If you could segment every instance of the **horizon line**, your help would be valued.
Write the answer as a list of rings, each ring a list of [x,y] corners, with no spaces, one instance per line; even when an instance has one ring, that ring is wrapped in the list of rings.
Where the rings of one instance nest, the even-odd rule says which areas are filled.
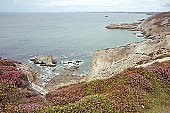
[[[0,13],[155,13],[166,12],[170,12],[168,11],[147,11],[149,12],[145,11],[69,11],[71,12],[67,11],[55,11],[57,12],[53,11],[55,12],[51,11],[0,11]]]

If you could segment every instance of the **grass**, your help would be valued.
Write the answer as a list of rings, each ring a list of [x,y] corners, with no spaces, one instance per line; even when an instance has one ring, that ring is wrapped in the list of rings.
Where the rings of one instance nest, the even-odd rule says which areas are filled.
[[[18,74],[12,74],[17,71],[14,65],[10,65],[11,59],[3,62],[1,58],[0,74],[0,78],[4,78],[0,82],[0,112],[7,112],[5,113],[15,112],[28,113],[26,112],[35,113],[166,113],[170,108],[170,61],[161,63],[156,63],[146,68],[131,68],[124,71],[119,74],[112,77],[108,79],[91,81],[92,82],[85,82],[71,85],[62,87],[51,92],[46,95],[45,96],[48,104],[45,104],[44,100],[39,96],[33,95],[31,90],[23,87],[19,87],[15,79],[9,81],[9,77],[5,76],[14,76],[16,79]]]
[[[90,95],[92,96],[87,96],[81,99],[81,100],[74,103],[69,104],[61,107],[62,106],[57,106],[45,108],[43,112],[50,113],[102,113],[100,112],[106,113],[111,110],[111,107],[108,100],[103,96],[95,95]]]
[[[68,96],[70,97],[79,96],[79,95],[72,93],[68,93],[74,91],[73,89],[76,89],[76,92],[81,92],[81,97],[70,102],[71,103],[64,104],[52,103],[54,104],[52,105],[57,107],[53,107],[45,108],[46,112],[55,113],[72,113],[76,112],[79,113],[84,112],[107,113],[159,113],[163,112],[170,107],[170,87],[169,83],[170,73],[169,74],[170,66],[170,62],[165,62],[163,63],[157,63],[149,67],[145,68],[132,69],[128,69],[118,75],[108,79],[102,80],[97,80],[87,83],[81,83],[65,87],[64,86],[62,90],[67,89],[67,93],[72,95]],[[103,109],[94,106],[94,102],[96,106],[96,104],[94,100],[100,100],[99,103],[104,106]],[[62,92],[61,89],[57,89],[56,91],[52,92],[53,99],[54,101],[56,97],[54,95],[60,91]],[[62,99],[62,95],[57,95],[57,98],[61,98],[61,100],[57,101],[61,101],[64,99]],[[160,68],[154,68],[156,67],[162,67]],[[88,99],[92,100],[94,101],[88,101],[90,100]],[[82,107],[84,106],[89,106],[87,107]],[[162,75],[157,75],[160,74]],[[49,96],[50,92],[48,95]],[[52,100],[47,100],[50,101]]]

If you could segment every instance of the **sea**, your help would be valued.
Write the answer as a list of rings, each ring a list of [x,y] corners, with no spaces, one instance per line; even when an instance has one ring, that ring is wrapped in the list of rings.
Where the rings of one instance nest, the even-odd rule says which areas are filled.
[[[134,42],[138,42],[144,40],[143,38],[137,38],[132,32],[125,30],[111,30],[105,29],[105,26],[112,24],[117,24],[131,22],[135,22],[141,19],[148,17],[149,16],[145,14],[129,13],[108,13],[82,12],[72,13],[68,12],[62,13],[63,12],[55,13],[33,13],[29,12],[25,13],[24,12],[20,13],[6,13],[2,12],[4,13],[0,13],[0,57],[4,58],[8,58],[19,61],[25,63],[30,63],[29,59],[36,56],[41,55],[52,55],[58,62],[66,60],[80,60],[83,62],[80,68],[80,73],[85,73],[89,70],[94,52],[97,50],[108,48],[112,48],[122,46]],[[61,66],[62,65],[56,65]]]

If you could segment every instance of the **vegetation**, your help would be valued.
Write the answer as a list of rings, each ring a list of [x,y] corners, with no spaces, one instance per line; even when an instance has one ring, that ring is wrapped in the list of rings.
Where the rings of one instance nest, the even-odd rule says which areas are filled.
[[[32,90],[26,75],[24,75],[24,73],[17,69],[16,64],[19,63],[8,59],[0,59],[0,113],[11,113],[23,111],[29,112],[35,110],[37,110],[36,111],[40,109],[45,105],[43,100],[37,92],[33,90],[33,88]]]
[[[157,63],[147,68],[140,68],[136,69],[134,68],[128,69],[118,75],[115,76],[108,79],[102,80],[98,80],[87,83],[81,83],[60,88],[46,95],[47,100],[51,102],[55,107],[50,106],[50,107],[45,108],[45,112],[53,113],[58,112],[64,113],[67,112],[80,112],[78,113],[87,112],[91,112],[98,113],[96,112],[109,113],[160,113],[170,109],[170,62],[165,62],[163,63]]]
[[[47,101],[47,105],[41,97],[37,95],[33,95],[31,90],[27,87],[23,85],[23,79],[21,79],[24,74],[17,70],[14,65],[6,65],[9,67],[5,67],[4,63],[1,63],[0,70],[0,112],[5,112],[9,113],[14,112],[18,112],[51,113],[165,113],[170,110],[170,61],[162,63],[156,63],[146,68],[132,68],[128,69],[121,73],[110,78],[102,80],[97,80],[90,82],[85,82],[71,85],[62,87],[51,92],[44,96]]]

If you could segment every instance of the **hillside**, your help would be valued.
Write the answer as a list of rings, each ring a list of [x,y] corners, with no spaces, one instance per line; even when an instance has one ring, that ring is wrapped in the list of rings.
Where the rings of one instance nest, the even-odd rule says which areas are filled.
[[[143,33],[146,37],[150,36],[154,36],[156,38],[164,38],[168,35],[170,35],[170,30],[169,32],[170,26],[170,12],[163,12],[165,13],[155,14],[155,15],[148,18],[143,21],[138,27],[139,30],[143,32]]]
[[[26,75],[20,70],[16,67],[21,63],[8,59],[4,59],[0,58],[0,112],[3,113],[12,113],[24,110],[25,111],[27,110],[38,109],[46,105],[46,103],[44,99],[41,94],[33,89],[28,79],[27,75]]]
[[[16,62],[11,60],[1,59],[0,62],[0,108],[1,112],[7,113],[20,112],[52,113],[71,113],[75,112],[82,113],[92,112],[109,113],[145,113],[167,113],[170,109],[170,61],[165,62],[161,63],[156,63],[145,68],[130,68],[110,78],[102,80],[97,80],[90,82],[84,82],[67,86],[62,87],[51,92],[47,94],[43,97],[32,89],[31,88],[26,76],[21,72],[14,67]]]
[[[170,17],[169,13],[162,13],[150,17],[134,27],[132,28],[137,30],[141,30],[146,37],[151,36],[153,38],[142,42],[129,44],[118,48],[114,48],[96,51],[93,60],[91,69],[88,74],[86,80],[82,82],[61,87],[57,89],[54,89],[46,94],[42,95],[38,92],[33,89],[32,82],[36,83],[36,71],[32,68],[19,62],[14,61],[9,59],[4,59],[0,58],[0,112],[5,113],[12,113],[16,112],[21,113],[169,113],[170,109],[170,41],[170,37],[167,32],[169,30],[162,30],[166,32],[156,33],[154,32],[165,28],[166,29],[170,27],[161,27],[160,22],[165,21],[164,18]],[[132,25],[128,24],[122,24],[120,25],[110,25],[114,30],[114,26],[118,29],[125,25],[127,30],[128,29],[127,25]],[[154,23],[158,20],[157,27],[153,23],[152,23],[154,19]],[[166,21],[168,25],[163,26],[168,26],[169,21]],[[145,24],[151,24],[148,26]]]
[[[151,62],[160,58],[166,57],[170,57],[170,34],[169,36],[170,30],[169,32],[170,23],[169,18],[170,20],[170,12],[165,12],[167,13],[162,13],[154,15],[146,19],[142,22],[128,24],[130,23],[127,23],[118,25],[112,24],[105,27],[112,30],[117,29],[121,29],[134,30],[137,32],[141,32],[141,35],[147,39],[146,41],[133,43],[123,46],[117,48],[113,48],[101,50],[96,51],[94,55],[91,68],[87,78],[89,81],[92,80],[111,77],[120,72],[128,68],[135,67],[135,66]],[[164,23],[164,25],[162,24],[160,23]]]
[[[46,95],[47,100],[51,102],[56,107],[49,107],[44,110],[50,112],[63,112],[61,113],[81,112],[85,113],[89,112],[116,113],[168,113],[170,109],[170,61],[162,63],[156,63],[146,68],[134,68],[128,69],[115,76],[108,79],[102,80],[97,80],[87,83],[81,83],[60,88]]]

